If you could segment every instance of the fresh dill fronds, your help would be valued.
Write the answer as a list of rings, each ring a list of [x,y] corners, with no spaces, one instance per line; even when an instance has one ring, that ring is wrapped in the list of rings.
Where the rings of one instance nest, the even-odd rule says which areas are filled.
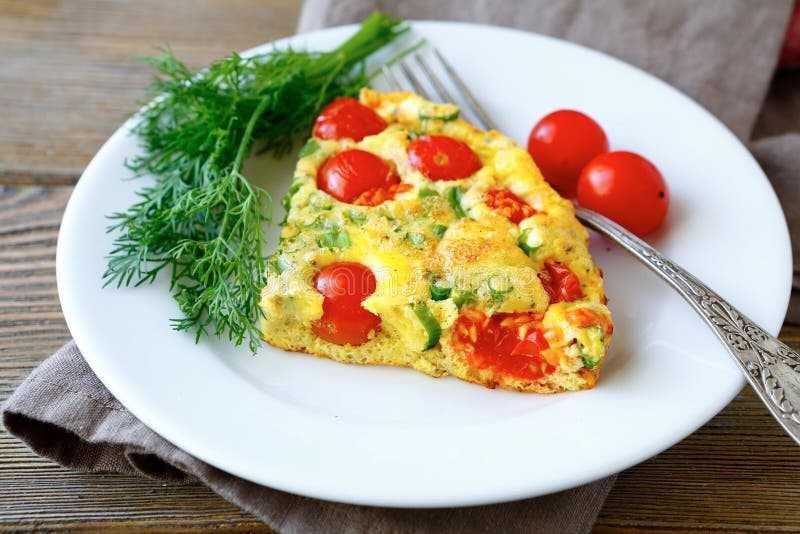
[[[290,150],[298,136],[307,136],[317,115],[335,96],[355,96],[370,80],[363,60],[409,29],[401,21],[377,12],[365,20],[359,30],[336,50],[324,53],[276,49],[261,55],[245,58],[234,54],[194,73],[166,47],[160,56],[145,59],[159,74],[146,96],[153,99],[140,111],[133,132],[139,138],[143,152],[127,163],[136,177],[152,176],[155,182],[138,191],[139,200],[126,211],[113,214],[108,231],[116,234],[104,277],[105,285],[136,286],[154,281],[163,269],[170,273],[170,289],[184,316],[173,320],[174,329],[195,331],[197,340],[203,335],[226,336],[237,346],[246,340],[254,353],[259,346],[260,291],[265,282],[266,260],[262,252],[264,224],[271,222],[272,200],[266,191],[250,183],[240,172],[255,140],[266,151],[279,156]]]

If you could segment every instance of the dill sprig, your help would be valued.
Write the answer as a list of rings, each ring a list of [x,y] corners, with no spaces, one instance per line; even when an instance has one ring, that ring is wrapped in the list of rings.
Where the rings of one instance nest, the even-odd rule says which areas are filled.
[[[197,341],[203,335],[226,336],[237,346],[246,340],[254,353],[259,346],[260,290],[264,284],[266,261],[262,251],[264,224],[271,222],[272,200],[268,192],[250,183],[240,170],[255,140],[264,151],[280,156],[290,150],[298,136],[307,136],[317,114],[335,96],[354,96],[372,78],[364,69],[364,59],[408,30],[400,21],[378,12],[366,19],[358,31],[335,51],[324,53],[276,49],[264,54],[246,58],[234,54],[194,73],[166,47],[158,57],[144,58],[159,74],[145,97],[153,99],[140,112],[133,133],[139,137],[142,152],[127,163],[136,177],[153,176],[154,182],[138,191],[139,200],[125,212],[114,213],[108,231],[117,233],[104,275],[105,285],[134,286],[152,282],[165,268],[170,274],[170,289],[184,316],[172,320],[175,330],[194,330]]]

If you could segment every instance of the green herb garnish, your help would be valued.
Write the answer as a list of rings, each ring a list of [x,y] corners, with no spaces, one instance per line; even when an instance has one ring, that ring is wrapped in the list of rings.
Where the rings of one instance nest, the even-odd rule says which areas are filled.
[[[225,335],[237,346],[246,340],[254,353],[259,347],[260,291],[265,282],[266,260],[263,253],[263,223],[271,221],[272,200],[266,191],[251,184],[240,171],[255,141],[261,150],[280,156],[288,152],[299,136],[307,135],[319,111],[336,96],[353,96],[373,78],[364,68],[364,59],[408,30],[399,20],[377,12],[365,20],[360,29],[335,51],[323,53],[276,49],[247,59],[234,54],[194,73],[166,47],[161,56],[145,59],[160,75],[146,96],[153,99],[139,114],[133,132],[139,139],[142,151],[127,164],[137,177],[152,176],[155,182],[139,190],[139,200],[124,212],[112,214],[108,231],[117,233],[103,277],[106,285],[139,285],[152,282],[165,267],[170,274],[170,289],[183,315],[172,322],[176,330],[193,330],[198,340],[202,334]]]

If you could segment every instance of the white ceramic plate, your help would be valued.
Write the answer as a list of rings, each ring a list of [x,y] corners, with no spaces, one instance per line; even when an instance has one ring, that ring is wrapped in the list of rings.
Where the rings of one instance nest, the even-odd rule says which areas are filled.
[[[672,290],[619,249],[593,236],[592,253],[604,272],[615,324],[615,338],[598,386],[593,391],[543,396],[489,390],[450,378],[434,379],[407,369],[349,366],[264,346],[256,357],[222,342],[205,340],[196,346],[191,335],[171,331],[168,320],[179,313],[163,282],[137,289],[101,289],[101,277],[111,242],[104,215],[127,208],[143,181],[124,181],[130,174],[122,163],[138,150],[127,123],[111,137],[90,163],[75,189],[64,216],[57,251],[58,288],[65,316],[80,349],[101,380],[136,416],[166,439],[213,465],[254,482],[308,496],[359,504],[424,507],[470,505],[531,497],[579,485],[629,467],[675,444],[719,412],[743,386],[743,378],[714,336]],[[768,181],[749,153],[723,125],[691,100],[648,74],[601,54],[557,40],[511,30],[464,24],[421,22],[413,26],[448,57],[507,134],[522,143],[538,118],[557,108],[575,108],[587,112],[603,125],[614,147],[646,154],[662,171],[671,189],[672,203],[665,228],[649,241],[707,282],[774,335],[782,323],[790,292],[791,254],[784,218]],[[287,187],[293,160],[250,162],[248,173],[257,179],[272,176],[268,186],[279,199]],[[353,26],[300,35],[279,44],[329,50],[354,30]]]

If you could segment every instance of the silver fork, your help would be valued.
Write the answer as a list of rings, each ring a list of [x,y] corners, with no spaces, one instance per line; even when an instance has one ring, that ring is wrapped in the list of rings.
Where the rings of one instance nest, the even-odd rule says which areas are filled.
[[[785,344],[769,334],[693,275],[670,260],[648,244],[606,217],[582,207],[576,207],[576,215],[582,222],[620,245],[671,285],[707,323],[740,367],[750,384],[775,418],[789,435],[800,445],[800,356]],[[431,62],[425,58],[425,50],[410,55],[395,65],[382,67],[382,75],[393,90],[411,89],[429,99],[457,104],[470,115],[474,122],[486,129],[496,129],[493,122],[452,67],[437,50],[429,46]],[[454,98],[449,84],[458,94],[459,98]],[[436,75],[437,70],[444,75]]]

